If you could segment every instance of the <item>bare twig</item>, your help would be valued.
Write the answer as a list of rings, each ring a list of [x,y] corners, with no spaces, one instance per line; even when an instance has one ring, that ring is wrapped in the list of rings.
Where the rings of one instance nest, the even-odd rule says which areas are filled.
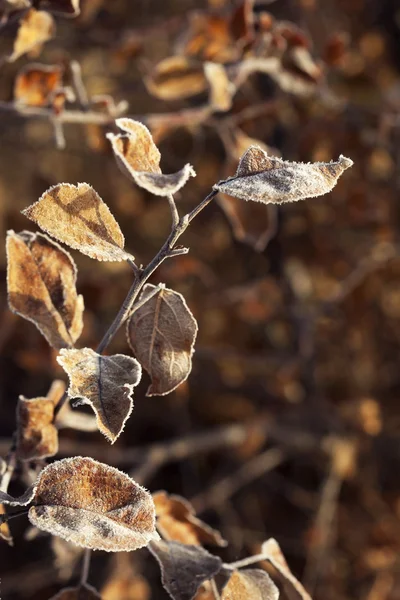
[[[80,585],[82,586],[87,583],[89,573],[91,558],[91,549],[87,548],[86,548],[83,555],[82,565],[81,572],[80,581]]]

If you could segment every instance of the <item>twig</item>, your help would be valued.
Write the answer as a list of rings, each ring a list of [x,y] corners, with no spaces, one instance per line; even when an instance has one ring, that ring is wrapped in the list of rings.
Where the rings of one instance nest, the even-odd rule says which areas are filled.
[[[172,194],[168,194],[168,200],[171,212],[172,220],[172,229],[176,228],[178,226],[179,222],[179,215],[174,198]]]
[[[89,573],[91,558],[91,549],[87,548],[86,548],[83,555],[82,565],[81,572],[80,581],[80,585],[82,586],[87,583]]]
[[[210,581],[210,584],[211,590],[214,596],[215,600],[221,600],[221,596],[220,595],[214,578],[213,577]]]
[[[76,95],[76,98],[81,110],[87,112],[89,105],[89,100],[85,85],[84,84],[82,76],[82,72],[80,64],[74,60],[70,62],[70,67],[73,87]]]

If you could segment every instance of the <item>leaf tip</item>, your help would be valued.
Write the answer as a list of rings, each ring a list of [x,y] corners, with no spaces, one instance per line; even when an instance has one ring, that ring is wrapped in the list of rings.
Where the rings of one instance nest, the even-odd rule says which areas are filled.
[[[353,166],[354,162],[349,158],[346,157],[342,155],[340,155],[339,158],[339,163],[342,167],[344,171],[345,170]]]

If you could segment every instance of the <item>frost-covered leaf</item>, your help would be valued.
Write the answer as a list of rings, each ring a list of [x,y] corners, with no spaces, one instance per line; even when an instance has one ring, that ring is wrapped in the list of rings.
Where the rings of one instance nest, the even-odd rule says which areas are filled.
[[[118,164],[122,171],[139,186],[156,195],[165,196],[175,193],[183,187],[191,176],[196,176],[192,166],[187,164],[178,172],[166,175],[162,174],[160,167],[161,155],[148,129],[141,123],[128,118],[121,118],[116,120],[116,125],[126,133],[122,134],[106,134],[110,141]]]
[[[70,255],[56,243],[46,236],[41,234],[24,231],[18,234],[10,230],[7,235],[8,295],[9,306],[12,311],[33,322],[45,337],[51,346],[57,349],[72,346],[82,333],[84,304],[82,296],[76,294],[76,267]]]
[[[149,76],[145,78],[145,83],[148,90],[152,95],[163,100],[180,100],[191,97],[203,92],[207,89],[207,80],[201,62],[193,60],[181,55],[164,58],[154,69]]]
[[[157,541],[159,542],[151,542],[148,547],[157,560],[160,566],[163,586],[174,600],[191,600],[195,595],[202,583],[217,574],[220,570],[222,566],[222,562],[220,558],[211,554],[199,546],[186,545],[175,542]]]
[[[64,243],[90,257],[102,261],[120,261],[128,257],[124,251],[124,237],[116,221],[107,206],[97,193],[89,184],[81,183],[76,186],[64,183],[49,188],[38,201],[27,208],[22,213],[59,241]]]
[[[44,11],[38,11],[32,8],[21,19],[11,55],[8,57],[8,61],[13,62],[23,55],[54,37],[56,31],[54,20],[51,15]]]
[[[54,403],[49,398],[42,397],[27,399],[22,396],[19,399],[17,407],[17,454],[18,458],[24,460],[41,459],[55,455],[58,451],[58,433],[56,428],[53,424],[54,412]]]
[[[109,356],[103,356],[88,348],[81,349],[61,350],[57,360],[67,373],[70,381],[68,392],[69,398],[79,398],[77,404],[89,404],[95,412],[99,429],[113,444],[122,431],[125,423],[131,413],[133,406],[132,396],[134,387],[138,385],[141,377],[141,367],[138,361],[131,357],[120,354]]]
[[[6,492],[0,491],[0,503],[12,506],[25,506],[29,504],[32,500],[34,496],[35,490],[35,486],[30,486],[22,495],[18,497],[14,497]]]
[[[77,587],[68,587],[61,590],[54,596],[52,596],[50,600],[101,600],[101,597],[98,593],[95,588],[87,584],[84,584]]]
[[[258,569],[245,569],[247,570],[234,571],[231,576],[222,593],[221,600],[278,600],[279,596],[279,591],[269,576],[266,572]]]
[[[153,494],[153,499],[155,504],[157,520],[157,528],[164,539],[180,542],[186,544],[197,545],[208,544],[222,546],[226,546],[227,542],[222,538],[221,534],[196,517],[193,506],[187,500],[180,496],[176,495],[170,495],[164,491],[160,491]]]
[[[49,12],[66,17],[77,17],[80,13],[80,0],[39,0],[38,4],[40,8]]]
[[[262,544],[261,552],[265,557],[280,574],[283,584],[285,592],[289,600],[312,600],[311,597],[302,585],[292,573],[287,563],[278,543],[274,538],[271,538]]]
[[[209,98],[212,109],[216,111],[227,111],[231,109],[233,95],[235,91],[235,87],[229,80],[226,70],[223,65],[211,62],[206,62],[204,65],[204,71],[210,87],[210,94]]]
[[[29,510],[28,516],[31,523],[40,529],[83,547],[116,552],[121,551],[131,551],[147,545],[150,541],[159,539],[155,526],[155,512],[153,500],[150,494],[123,472],[89,458],[75,457],[61,460],[51,464],[41,471],[35,486],[34,504]]]
[[[235,176],[214,185],[213,189],[244,200],[249,200],[266,203],[279,203],[295,201],[322,195],[332,190],[341,174],[354,163],[343,155],[339,157],[338,161],[327,163],[299,163],[287,161],[271,156],[259,147],[251,146],[241,159]]]
[[[166,288],[160,288],[158,292],[133,313],[127,324],[127,331],[128,341],[137,359],[150,375],[152,382],[147,391],[147,396],[168,394],[186,380],[191,371],[193,349],[197,333],[197,323],[181,294]],[[155,290],[155,286],[146,283],[141,293],[140,300]]]
[[[61,88],[62,83],[63,69],[57,65],[29,64],[22,68],[18,73],[14,83],[14,100],[17,104],[27,106],[37,106],[41,107],[51,105],[56,91]]]

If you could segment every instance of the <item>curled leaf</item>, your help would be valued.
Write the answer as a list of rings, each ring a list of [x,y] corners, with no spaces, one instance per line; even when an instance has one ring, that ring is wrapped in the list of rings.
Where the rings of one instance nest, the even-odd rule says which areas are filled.
[[[279,600],[279,591],[267,573],[259,569],[245,569],[247,570],[234,571],[223,590],[221,600]]]
[[[327,163],[318,162],[314,163],[300,163],[285,161],[279,158],[270,156],[258,146],[251,146],[242,157],[235,176],[214,185],[213,189],[244,200],[249,200],[266,203],[284,203],[322,195],[332,190],[341,174],[354,163],[343,155],[339,157],[338,161]]]
[[[27,399],[21,396],[18,403],[17,410],[17,456],[23,460],[41,459],[55,455],[58,450],[58,433],[56,428],[53,424],[54,412],[54,403],[48,398],[41,398]]]
[[[56,243],[43,234],[24,231],[19,234],[9,230],[7,237],[8,293],[9,306],[12,311],[33,322],[45,337],[50,345],[58,349],[68,346],[72,346],[82,333],[83,323],[82,317],[84,309],[83,297],[76,293],[76,268],[71,256]]]
[[[46,106],[52,103],[54,95],[61,85],[63,72],[61,68],[57,65],[52,65],[30,64],[20,70],[15,80],[14,87],[14,99],[17,104],[28,106]]]
[[[186,545],[175,542],[158,541],[149,543],[149,549],[158,561],[161,571],[163,585],[170,595],[175,600],[191,600],[195,595],[202,583],[217,574],[220,570],[222,566],[222,562],[220,558],[211,554],[199,546]]]
[[[127,324],[127,331],[128,341],[137,359],[150,375],[152,382],[147,391],[147,396],[168,394],[186,380],[191,370],[193,349],[197,333],[197,323],[181,294],[167,288],[160,288],[158,292],[133,313]],[[152,284],[145,284],[141,294],[141,300],[156,288]]]
[[[178,172],[166,175],[162,174],[159,164],[161,157],[160,153],[153,140],[150,132],[142,123],[126,118],[116,119],[116,124],[126,133],[117,135],[109,133],[107,137],[110,141],[118,164],[124,173],[129,177],[139,186],[156,195],[167,196],[175,193],[183,187],[191,176],[196,176],[192,166],[187,164]]]
[[[37,46],[43,44],[55,36],[55,24],[51,15],[43,11],[38,11],[32,8],[23,16],[20,22],[12,53],[7,60],[13,62],[23,55],[30,51]]]
[[[124,237],[116,221],[105,203],[91,186],[85,183],[81,183],[76,186],[64,183],[49,188],[38,201],[27,208],[22,213],[59,241],[64,243],[90,257],[102,261],[120,261],[126,259],[127,255],[124,251]]]
[[[287,563],[278,543],[275,539],[271,538],[262,544],[261,552],[265,557],[280,574],[284,587],[286,593],[289,600],[312,600],[311,597],[302,585],[292,573]]]
[[[211,544],[221,546],[226,546],[227,542],[222,538],[221,534],[196,517],[193,506],[185,499],[177,495],[168,495],[165,491],[160,491],[153,494],[153,498],[155,505],[157,520],[157,526],[158,530],[165,539],[193,545]]]
[[[54,596],[49,600],[101,600],[101,597],[98,593],[95,588],[87,584],[83,584],[76,587],[68,587],[61,590]]]
[[[112,356],[103,356],[88,348],[77,350],[61,350],[57,360],[67,373],[70,381],[68,392],[69,398],[79,398],[78,404],[89,404],[93,409],[96,415],[99,430],[113,443],[121,433],[127,420],[132,412],[133,404],[132,396],[134,387],[139,383],[141,376],[141,366],[134,358],[119,354]]]
[[[207,89],[207,80],[203,70],[201,62],[193,60],[183,56],[180,55],[167,58],[158,63],[153,71],[149,76],[145,78],[145,83],[148,90],[152,95],[163,100],[175,100],[188,98],[203,92]]]
[[[114,468],[89,458],[75,457],[61,460],[51,464],[41,471],[36,483],[33,501],[34,505],[29,509],[28,517],[32,524],[41,529],[82,547],[116,552],[121,551],[131,551],[147,545],[151,541],[159,538],[155,528],[155,515],[154,504],[150,494],[124,473]]]

